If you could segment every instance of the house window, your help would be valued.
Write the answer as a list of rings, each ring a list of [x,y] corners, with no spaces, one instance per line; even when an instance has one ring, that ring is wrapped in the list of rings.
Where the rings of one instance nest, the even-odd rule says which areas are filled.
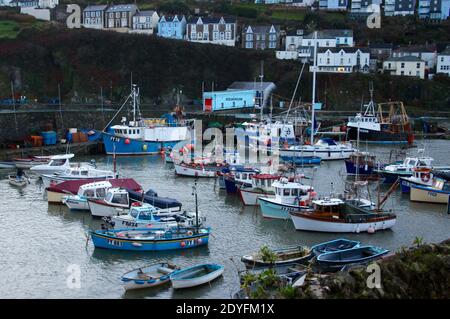
[[[405,63],[401,63],[401,68],[404,68],[405,67]]]
[[[246,34],[246,39],[247,41],[251,41],[252,39],[252,34]],[[219,34],[216,32],[215,32],[215,33]]]
[[[253,42],[249,41],[247,41],[245,46],[248,50],[249,49],[253,48]]]
[[[197,36],[198,40],[201,40],[202,38],[202,32],[198,32]]]
[[[417,68],[420,68],[420,63],[417,63]]]
[[[121,21],[121,26],[123,27],[127,27],[128,26],[128,22],[126,18],[122,18]]]
[[[404,75],[404,71],[401,71],[401,75],[403,76]]]
[[[116,12],[116,13],[115,17],[118,18],[120,18],[120,12]]]
[[[228,31],[231,31],[231,24],[226,24],[226,29],[224,30]]]
[[[231,40],[232,36],[231,37],[231,32],[226,32],[226,40]]]
[[[196,33],[195,32],[191,32],[191,38],[192,40],[196,40]]]
[[[420,76],[420,71],[416,71],[416,76]]]
[[[276,42],[271,42],[273,41],[269,42],[269,48],[273,49],[276,48]]]

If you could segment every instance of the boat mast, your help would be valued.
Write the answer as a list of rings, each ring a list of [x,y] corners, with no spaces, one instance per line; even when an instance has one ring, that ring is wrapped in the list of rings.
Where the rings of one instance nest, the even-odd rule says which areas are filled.
[[[315,31],[314,34],[314,50],[313,55],[314,53],[313,60],[313,77],[312,98],[312,102],[311,109],[312,107],[311,127],[311,131],[310,142],[312,146],[314,143],[314,127],[315,113],[314,106],[315,102],[316,86],[316,65],[317,61],[316,60],[317,40],[317,31]]]
[[[196,176],[194,183],[193,190],[193,194],[195,197],[195,204],[196,208],[195,212],[196,216],[196,234],[198,234],[199,227],[198,214],[198,204],[197,187],[197,180],[198,178]]]
[[[260,120],[262,123],[263,119],[263,108],[264,96],[263,87],[264,69],[264,62],[262,59],[261,64],[261,71],[259,76],[260,78]]]

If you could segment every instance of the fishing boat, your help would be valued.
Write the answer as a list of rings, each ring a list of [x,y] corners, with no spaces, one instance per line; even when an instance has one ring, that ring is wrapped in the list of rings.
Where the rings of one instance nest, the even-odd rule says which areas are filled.
[[[408,116],[402,102],[378,103],[378,111],[376,111],[376,105],[373,100],[373,87],[371,84],[370,91],[371,100],[366,106],[364,113],[357,113],[355,116],[348,119],[347,128],[347,140],[356,140],[359,133],[361,141],[368,143],[387,144],[395,144],[399,143],[408,144],[412,144],[414,140],[414,136]],[[389,108],[389,115],[386,117],[383,116],[383,107]]]
[[[384,183],[392,183],[396,182],[399,178],[404,177],[410,177],[413,173],[413,169],[416,168],[420,169],[423,168],[432,168],[432,164],[433,158],[426,156],[421,156],[417,157],[406,157],[403,162],[394,164],[388,165],[381,169],[374,171],[384,179]],[[418,151],[423,153],[423,150]]]
[[[13,161],[14,163],[16,168],[27,169],[29,169],[34,166],[39,165],[46,164],[50,162],[51,156],[30,156],[32,157],[20,158],[14,158]]]
[[[237,192],[237,188],[240,186],[246,187],[252,185],[252,177],[260,172],[260,170],[252,167],[246,167],[242,165],[231,165],[228,167],[221,171],[224,175],[224,182],[226,191],[231,194]]]
[[[155,207],[169,211],[176,212],[181,211],[181,203],[174,199],[159,197],[152,191],[148,191],[146,195],[142,192],[130,190],[122,188],[110,188],[103,199],[88,199],[88,203],[92,216],[97,217],[109,217],[119,215],[127,214],[133,202],[142,202],[150,204]]]
[[[271,183],[275,190],[275,198],[269,198],[259,197],[258,202],[261,208],[262,215],[266,218],[283,219],[290,219],[289,212],[292,211],[297,211],[301,209],[307,208],[311,200],[317,195],[312,186],[303,184],[298,182],[289,182],[287,178],[281,178],[280,180]]]
[[[241,199],[244,205],[249,206],[253,206],[258,205],[258,197],[271,198],[275,198],[275,190],[272,184],[276,181],[280,179],[280,175],[272,174],[257,174],[252,176],[252,183],[251,187],[243,185],[237,188]]]
[[[246,268],[261,267],[266,267],[274,265],[276,266],[285,264],[298,263],[303,263],[307,261],[312,258],[311,250],[307,247],[301,246],[297,246],[280,249],[276,249],[272,250],[264,246],[259,252],[249,255],[242,256],[241,261],[245,264]],[[269,261],[266,259],[266,255],[270,255],[274,255],[274,261]]]
[[[146,229],[162,228],[187,227],[196,227],[196,218],[195,214],[185,212],[175,213],[165,210],[158,209],[151,205],[146,203],[134,202],[130,208],[128,214],[124,215],[112,216],[110,222],[114,229],[133,228],[148,228]],[[203,218],[199,217],[199,226],[201,226]]]
[[[74,157],[74,154],[65,154],[63,155],[56,155],[51,157],[49,163],[34,166],[30,168],[30,171],[39,174],[37,175],[47,174],[47,175],[51,174],[60,173],[64,172],[71,167],[70,163],[70,159]]]
[[[235,129],[235,133],[238,140],[242,143],[253,145],[264,145],[268,147],[272,145],[276,146],[285,142],[289,144],[295,143],[296,141],[295,131],[297,126],[303,124],[291,121],[274,121],[261,119],[261,121],[244,122],[239,127]]]
[[[410,186],[410,201],[420,202],[442,204],[448,204],[450,195],[450,171],[433,171],[433,177],[431,186],[412,184]]]
[[[24,187],[28,184],[30,183],[28,178],[26,176],[8,175],[8,180],[10,185],[17,187]]]
[[[162,118],[141,118],[140,109],[139,88],[133,83],[130,94],[124,103],[108,124],[107,127],[113,122],[115,118],[122,110],[126,104],[130,101],[133,115],[133,119],[127,123],[127,119],[123,117],[120,124],[111,126],[108,130],[104,129],[101,133],[107,154],[126,155],[134,155],[157,154],[163,149],[173,147],[179,143],[190,139],[191,135],[191,128],[193,121],[185,120],[177,120],[171,115],[167,115]]]
[[[170,276],[174,271],[179,270],[179,267],[170,263],[164,262],[162,263],[158,263],[138,268],[130,271],[126,273],[121,276],[121,280],[123,284],[124,289],[128,291],[129,290],[149,288],[159,286],[170,282]]]
[[[196,177],[213,178],[217,176],[217,175],[222,169],[227,164],[203,164],[189,163],[189,164],[181,162],[182,163],[174,163],[175,171],[177,175],[191,177]]]
[[[297,230],[324,232],[346,233],[373,232],[392,228],[395,224],[396,220],[396,215],[392,213],[379,212],[356,205],[349,201],[344,201],[338,198],[325,198],[323,199],[313,200],[311,208],[289,212],[291,218],[296,229]]]
[[[87,179],[71,180],[62,182],[56,185],[45,188],[47,200],[49,204],[62,204],[62,200],[64,196],[77,194],[81,186],[89,183],[96,182],[108,181],[115,188],[123,188],[132,191],[141,192],[142,190],[141,186],[133,179],[126,178],[122,179],[106,179]]]
[[[66,170],[64,172],[52,174],[43,174],[41,175],[44,187],[48,187],[51,185],[56,185],[64,181],[72,180],[85,179],[90,179],[93,181],[97,179],[112,179],[117,178],[117,174],[109,170],[100,170],[96,168],[92,165],[81,165],[78,167],[73,167]]]
[[[358,175],[369,176],[374,174],[374,170],[378,168],[376,161],[376,157],[374,154],[367,152],[359,152],[359,151],[350,155],[349,159],[345,160],[346,171],[348,175]]]
[[[311,247],[312,252],[316,257],[320,255],[321,254],[329,252],[334,252],[358,247],[360,246],[360,242],[341,238],[338,239],[322,243],[320,243]]]
[[[390,251],[385,249],[373,246],[359,246],[350,249],[342,250],[334,252],[328,252],[321,254],[317,257],[317,263],[322,266],[333,268],[336,267],[340,267],[351,264],[355,264],[366,263],[377,259],[388,253]]]
[[[99,181],[101,182],[96,182],[85,184],[79,187],[79,189],[76,195],[67,195],[62,197],[62,203],[66,205],[69,209],[74,210],[89,210],[88,199],[102,199],[106,196],[108,189],[112,187],[112,184],[108,181]]]
[[[110,230],[106,229],[91,231],[91,236],[93,243],[96,248],[101,248],[117,250],[144,251],[159,251],[181,249],[187,249],[207,245],[209,240],[210,228],[204,228],[195,229],[189,228],[160,229],[120,229]]]
[[[16,166],[14,162],[15,161],[0,161],[0,169],[14,169]]]
[[[199,286],[210,282],[214,280],[223,274],[224,270],[224,266],[216,264],[201,264],[179,270],[174,272],[170,275],[170,279],[172,283],[172,287],[175,289],[188,288]]]
[[[291,163],[295,165],[302,165],[306,166],[313,165],[320,165],[322,158],[318,156],[296,156],[295,154],[292,156],[288,156],[284,155],[281,156],[281,160],[286,163]]]
[[[411,169],[412,173],[412,176],[406,177],[400,177],[399,181],[401,188],[402,193],[410,193],[410,189],[411,185],[428,186],[432,186],[433,182],[432,175],[432,168],[428,167],[415,167]]]
[[[341,160],[348,159],[357,150],[349,143],[338,143],[331,138],[320,138],[315,144],[311,145],[295,145],[288,147],[290,148],[280,150],[280,154],[281,158],[293,159],[297,158],[310,157],[319,157],[321,161],[330,160]]]

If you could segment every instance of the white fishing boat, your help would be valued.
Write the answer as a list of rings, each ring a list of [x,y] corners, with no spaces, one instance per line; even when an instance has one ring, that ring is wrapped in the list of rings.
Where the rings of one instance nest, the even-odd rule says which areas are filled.
[[[195,266],[175,271],[170,275],[170,279],[172,283],[172,287],[175,289],[185,288],[189,288],[197,286],[208,283],[214,280],[223,274],[224,270],[223,266],[215,264],[201,264]]]
[[[374,232],[378,230],[383,230],[392,228],[396,222],[396,215],[391,213],[375,212],[342,200],[338,198],[325,198],[312,201],[312,207],[303,210],[291,211],[289,213],[296,230],[315,231],[321,232],[344,233]]]
[[[281,180],[271,183],[275,190],[275,198],[270,198],[258,197],[258,203],[260,204],[263,217],[267,218],[282,219],[290,219],[289,212],[292,211],[298,211],[296,210],[307,208],[311,200],[317,195],[312,186],[303,184],[298,182],[290,182],[285,178],[279,179]]]
[[[330,138],[321,138],[313,145],[295,145],[291,146],[287,149],[280,149],[280,156],[288,158],[305,157],[320,157],[321,161],[332,160],[341,160],[348,159],[353,154],[357,151],[350,143],[338,143]]]
[[[128,214],[112,216],[109,223],[113,225],[114,229],[133,228],[148,228],[150,229],[159,228],[163,229],[177,227],[194,227],[197,225],[195,213],[181,212],[172,212],[169,210],[163,209],[159,209],[147,203],[134,202],[130,208]],[[204,219],[199,216],[198,221],[198,225],[201,226]]]
[[[183,163],[174,163],[175,171],[177,175],[192,177],[199,177],[212,178],[216,177],[218,172],[224,167],[224,165],[218,164],[197,164],[193,163],[189,164]]]
[[[73,167],[66,170],[64,172],[52,174],[45,174],[41,175],[45,189],[51,185],[55,185],[60,183],[64,181],[72,180],[87,179],[111,179],[116,177],[113,171],[107,170],[100,170],[96,168],[92,165],[81,165],[78,167]]]
[[[244,205],[249,206],[253,206],[258,205],[258,197],[269,198],[275,198],[275,191],[273,186],[273,182],[280,179],[280,175],[266,174],[258,174],[252,176],[252,183],[251,187],[247,187],[243,185],[237,188],[241,199]]]
[[[74,154],[65,154],[63,155],[56,155],[51,157],[49,163],[34,166],[30,168],[30,171],[36,173],[40,175],[45,174],[49,174],[60,173],[65,171],[70,168],[70,159],[74,157]]]
[[[128,214],[130,203],[129,194],[127,190],[119,188],[110,188],[105,198],[101,199],[88,199],[88,203],[92,216],[97,217],[109,217],[124,214]]]
[[[123,282],[123,286],[125,290],[130,290],[147,288],[159,286],[170,282],[170,274],[179,269],[178,267],[169,263],[158,263],[138,268],[128,272],[121,276],[121,281]]]
[[[74,210],[89,210],[88,199],[102,199],[106,196],[107,192],[113,185],[108,181],[100,181],[86,184],[81,186],[80,187],[76,195],[67,195],[62,197],[62,203],[66,205],[69,209]]]
[[[425,156],[419,156],[417,157],[406,157],[403,162],[399,163],[390,164],[379,170],[375,170],[375,172],[384,178],[384,183],[392,183],[396,182],[398,178],[404,177],[408,177],[413,175],[413,168],[432,168],[433,157]],[[425,150],[419,150],[419,153],[423,153]]]
[[[429,203],[442,204],[448,204],[450,199],[450,171],[433,171],[433,177],[432,186],[411,184],[410,187],[410,201]]]
[[[16,168],[27,169],[37,165],[47,164],[50,160],[51,156],[30,156],[32,157],[24,158],[14,158],[13,161],[15,165]]]

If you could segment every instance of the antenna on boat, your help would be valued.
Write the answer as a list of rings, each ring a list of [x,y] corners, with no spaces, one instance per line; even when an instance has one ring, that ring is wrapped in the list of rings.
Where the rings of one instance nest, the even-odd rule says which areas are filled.
[[[261,63],[261,71],[259,76],[260,78],[260,118],[261,122],[263,121],[263,117],[264,97],[263,85],[264,71],[264,60],[262,60]]]
[[[199,227],[198,220],[198,204],[197,187],[197,183],[198,177],[196,176],[194,183],[194,185],[192,189],[193,191],[193,193],[192,193],[195,197],[195,202],[196,210],[195,208],[196,220],[196,234],[198,234]]]
[[[313,60],[313,76],[312,97],[312,102],[311,109],[312,107],[311,126],[311,131],[310,142],[312,146],[314,143],[314,133],[315,111],[314,107],[315,103],[316,85],[316,71],[317,63],[316,59],[317,43],[317,31],[315,31],[314,34],[314,50],[313,55],[314,53]]]

